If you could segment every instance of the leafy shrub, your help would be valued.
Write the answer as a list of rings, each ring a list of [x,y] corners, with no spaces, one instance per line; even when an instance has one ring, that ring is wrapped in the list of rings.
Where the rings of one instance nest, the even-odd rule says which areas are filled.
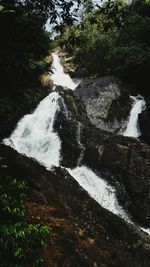
[[[136,88],[136,90],[142,94],[150,94],[149,89],[149,74],[148,70],[150,69],[150,50],[149,46],[150,42],[150,1],[140,0],[132,1],[132,5],[127,5],[126,1],[120,0],[119,1],[107,0],[102,7],[96,9],[85,15],[80,24],[70,30],[67,28],[62,38],[60,36],[56,38],[57,42],[61,44],[65,44],[69,52],[73,53],[75,60],[82,68],[86,70],[86,74],[109,75],[117,76],[125,85],[131,88]]]
[[[44,246],[47,239],[47,235],[48,235],[50,231],[50,227],[46,226],[43,226],[39,224],[30,224],[26,222],[16,222],[18,223],[13,223],[2,225],[0,225],[0,266],[7,267],[24,267],[33,266],[35,267],[44,266],[43,260],[42,257],[43,252],[41,248]]]
[[[7,166],[3,163],[3,159],[0,158],[1,163],[0,168],[1,172],[0,179],[0,266],[7,267],[40,267],[45,266],[43,259],[44,246],[46,242],[48,234],[50,233],[51,227],[36,223],[29,223],[24,220],[25,212],[25,204],[26,196],[28,188],[27,183],[23,180],[12,177],[7,174]]]
[[[4,176],[0,176],[0,205],[1,215],[3,212],[4,216],[8,216],[10,217],[11,215],[19,217],[21,217],[25,215],[25,207],[24,207],[26,195],[25,192],[27,188],[26,183],[23,181],[19,181],[18,179],[8,176],[2,177]]]

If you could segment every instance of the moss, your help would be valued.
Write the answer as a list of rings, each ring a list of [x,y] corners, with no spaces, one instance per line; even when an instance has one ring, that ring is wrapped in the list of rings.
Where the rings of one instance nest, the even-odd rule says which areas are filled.
[[[74,97],[70,95],[66,95],[66,96],[69,106],[73,111],[73,113],[74,111],[77,116],[78,113],[78,109],[75,102],[76,102],[76,101]]]
[[[83,103],[82,103],[80,99],[77,98],[71,90],[63,91],[62,87],[59,91],[59,92],[62,96],[62,93],[66,104],[68,107],[68,108],[71,112],[77,119],[81,121],[85,121],[85,119],[87,119],[86,111],[84,110],[86,110]]]

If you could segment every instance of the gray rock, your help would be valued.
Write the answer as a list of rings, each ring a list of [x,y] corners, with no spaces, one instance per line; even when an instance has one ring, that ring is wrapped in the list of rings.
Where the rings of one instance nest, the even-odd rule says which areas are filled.
[[[100,129],[112,132],[118,133],[122,132],[125,128],[127,124],[127,118],[129,114],[131,106],[130,100],[128,96],[122,93],[115,80],[113,77],[103,77],[105,78],[91,79],[87,79],[83,80],[76,90],[76,94],[80,96],[85,105],[86,109],[87,115],[91,123]]]

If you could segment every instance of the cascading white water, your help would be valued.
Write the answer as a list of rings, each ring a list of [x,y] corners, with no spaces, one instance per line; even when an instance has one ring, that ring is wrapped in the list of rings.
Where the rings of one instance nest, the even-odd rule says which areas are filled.
[[[22,118],[17,125],[16,129],[14,131],[8,139],[4,139],[4,143],[12,147],[20,153],[24,154],[27,156],[34,158],[47,168],[51,169],[52,165],[59,166],[60,162],[60,157],[61,143],[60,139],[57,134],[54,130],[53,127],[56,115],[59,110],[59,100],[61,100],[67,118],[69,115],[63,99],[56,91],[50,93],[46,98],[42,100],[33,114],[27,115]],[[116,196],[115,189],[108,184],[108,183],[98,176],[91,170],[85,166],[78,166],[74,169],[68,169],[68,171],[73,178],[88,192],[90,196],[94,199],[103,207],[107,209],[131,223],[132,223],[126,214],[118,203]],[[77,85],[72,80],[69,75],[66,76],[60,63],[60,59],[56,53],[53,53],[53,73],[51,77],[53,80],[54,84],[64,86],[73,90],[74,90]],[[80,122],[78,126],[77,137],[77,141],[81,149],[81,153],[84,150],[83,146],[80,140],[81,134]],[[141,228],[145,231],[149,232],[150,231],[143,228]],[[82,157],[82,154],[80,154],[79,158]]]
[[[69,172],[71,176],[75,178],[82,187],[88,192],[90,196],[94,199],[103,207],[109,210],[115,214],[129,221],[128,217],[127,216],[121,207],[118,203],[116,196],[115,189],[112,187],[105,181],[98,176],[90,169],[85,166],[81,166],[74,169],[68,169]]]
[[[52,68],[53,74],[51,75],[51,79],[52,79],[55,85],[60,85],[64,87],[66,87],[73,90],[76,88],[79,83],[80,82],[74,82],[69,75],[65,73],[63,67],[60,62],[60,59],[57,53],[52,53],[53,59]]]
[[[24,154],[29,157],[35,158],[37,160],[47,168],[49,169],[53,166],[59,166],[60,156],[61,142],[56,132],[54,132],[53,127],[54,122],[56,113],[59,111],[59,105],[58,101],[60,98],[63,106],[66,116],[69,116],[69,114],[64,103],[64,99],[60,95],[54,91],[55,92],[50,93],[47,97],[42,100],[36,109],[33,114],[26,115],[18,123],[16,128],[9,138],[4,139],[4,143],[12,147],[20,153]],[[78,83],[73,82],[73,81],[68,74],[65,74],[58,55],[56,53],[52,53],[53,61],[52,67],[53,73],[51,77],[55,85],[59,85],[64,86],[70,89],[74,90]]]
[[[59,109],[58,99],[62,98],[57,94],[59,93],[53,92],[42,100],[33,114],[27,115],[22,118],[17,125],[16,129],[14,131],[8,139],[4,139],[4,143],[12,147],[20,153],[25,154],[26,156],[35,158],[37,160],[47,168],[50,169],[54,165],[59,167],[60,156],[61,142],[56,132],[53,131],[53,126],[56,114]]]
[[[124,132],[124,136],[135,137],[139,137],[141,134],[139,127],[138,120],[138,116],[142,111],[143,110],[145,109],[146,105],[144,98],[141,96],[139,95],[135,97],[131,96],[130,98],[133,100],[133,104],[130,114],[130,116],[126,131]]]
[[[78,166],[74,169],[68,169],[69,172],[72,177],[88,192],[90,196],[96,200],[103,207],[108,209],[114,213],[127,220],[129,219],[123,210],[119,205],[115,194],[115,189],[113,188],[109,185],[104,180],[99,177],[91,170],[85,166]],[[69,75],[65,74],[62,66],[60,62],[59,56],[55,53],[53,53],[53,60],[52,69],[54,73],[52,74],[51,78],[55,84],[68,87],[69,88],[73,90],[77,87],[77,83],[76,85],[72,80]],[[80,122],[77,122],[78,124],[76,136],[78,144],[81,149],[81,151],[77,164],[78,165],[80,164],[83,156],[84,151],[84,147],[81,142],[81,126]]]

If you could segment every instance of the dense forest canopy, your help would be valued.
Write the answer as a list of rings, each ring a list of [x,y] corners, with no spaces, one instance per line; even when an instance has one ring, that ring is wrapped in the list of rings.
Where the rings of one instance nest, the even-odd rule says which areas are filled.
[[[92,4],[88,5],[85,13],[79,25],[71,27],[68,32],[68,27],[64,28],[63,35],[58,36],[56,41],[61,45],[65,44],[70,53],[74,55],[75,59],[79,65],[86,69],[87,75],[92,74],[96,74],[100,76],[107,75],[113,75],[120,79],[126,86],[144,94],[149,94],[149,79],[150,57],[150,51],[149,47],[150,39],[150,1],[141,0],[133,1],[130,5],[125,1],[114,1],[108,0],[101,6],[95,8]]]

